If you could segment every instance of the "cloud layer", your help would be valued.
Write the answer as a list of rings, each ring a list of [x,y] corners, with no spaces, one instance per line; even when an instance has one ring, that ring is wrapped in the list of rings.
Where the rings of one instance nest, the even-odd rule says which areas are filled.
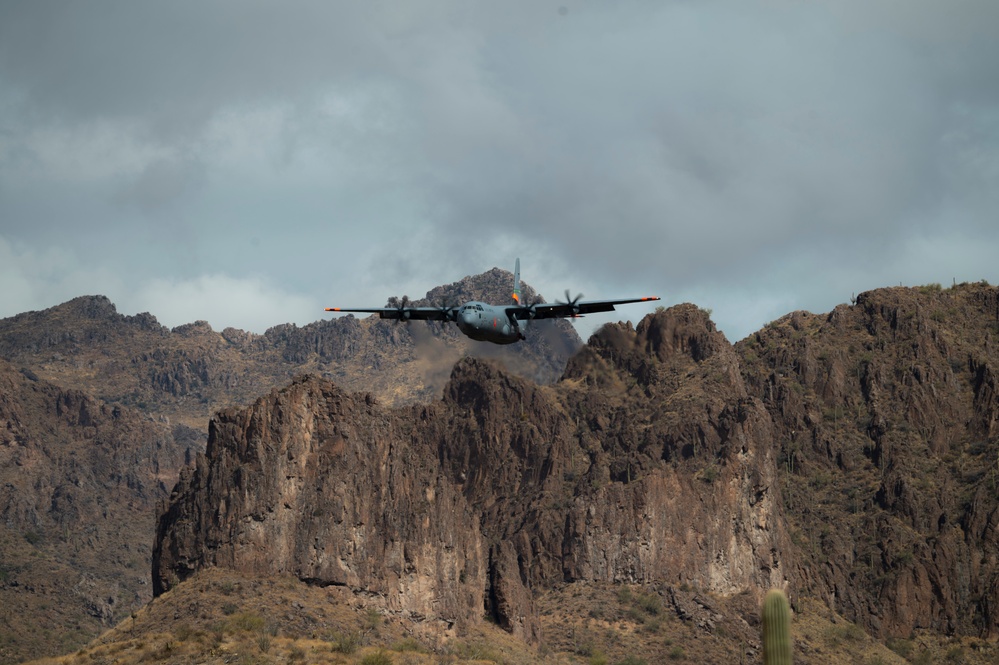
[[[321,305],[380,306],[391,295],[412,294],[523,258],[523,278],[552,300],[567,287],[593,298],[660,294],[669,303],[691,300],[713,310],[716,322],[735,341],[791,309],[827,310],[862,290],[893,284],[998,279],[992,258],[999,241],[999,81],[993,71],[999,59],[999,5],[989,0],[918,2],[485,3],[446,0],[418,3],[262,2],[8,3],[0,7],[0,224],[0,316],[49,306],[83,293],[105,292],[124,311],[150,311],[170,326],[197,319],[259,331],[289,320],[304,324],[322,315]],[[645,309],[615,313],[638,320]]]

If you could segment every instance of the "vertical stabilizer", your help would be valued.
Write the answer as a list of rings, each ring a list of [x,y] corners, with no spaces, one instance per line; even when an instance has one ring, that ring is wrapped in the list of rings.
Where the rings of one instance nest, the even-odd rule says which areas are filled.
[[[520,294],[520,262],[518,257],[515,264],[514,279],[513,291],[512,296],[514,304],[521,305]]]

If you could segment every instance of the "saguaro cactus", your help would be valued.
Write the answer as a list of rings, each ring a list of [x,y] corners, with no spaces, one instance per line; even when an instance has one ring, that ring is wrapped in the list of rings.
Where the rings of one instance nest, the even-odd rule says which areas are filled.
[[[763,660],[765,665],[792,665],[792,643],[790,633],[790,612],[788,602],[784,593],[778,589],[772,589],[766,594],[763,605],[762,614],[763,644]]]

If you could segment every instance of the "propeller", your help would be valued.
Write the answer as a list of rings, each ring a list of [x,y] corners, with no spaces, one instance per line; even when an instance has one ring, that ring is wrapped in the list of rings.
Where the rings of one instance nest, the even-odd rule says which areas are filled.
[[[453,304],[447,304],[443,303],[439,307],[439,311],[443,314],[442,326],[447,322],[453,322],[457,320],[457,305]]]
[[[528,312],[527,319],[532,320],[537,316],[536,306],[539,304],[543,304],[543,300],[540,296],[536,296],[530,304],[526,305]]]
[[[583,297],[582,293],[577,294],[576,298],[571,298],[569,289],[565,289],[565,294],[566,302],[556,301],[560,304],[567,305],[573,310],[572,318],[579,318],[579,308],[577,304]]]
[[[388,305],[397,309],[398,313],[396,320],[398,322],[405,320],[407,324],[410,319],[409,314],[406,310],[409,307],[410,301],[407,295],[404,295],[401,299],[394,297],[390,298]]]

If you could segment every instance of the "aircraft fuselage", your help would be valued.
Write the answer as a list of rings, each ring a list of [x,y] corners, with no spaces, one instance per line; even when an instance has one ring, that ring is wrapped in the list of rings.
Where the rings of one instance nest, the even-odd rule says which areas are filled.
[[[507,314],[506,306],[496,306],[481,302],[474,301],[466,303],[459,308],[456,314],[456,323],[463,334],[476,341],[486,341],[498,344],[511,344],[523,339],[527,321],[513,322]]]

